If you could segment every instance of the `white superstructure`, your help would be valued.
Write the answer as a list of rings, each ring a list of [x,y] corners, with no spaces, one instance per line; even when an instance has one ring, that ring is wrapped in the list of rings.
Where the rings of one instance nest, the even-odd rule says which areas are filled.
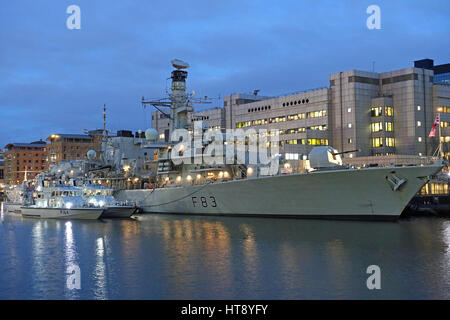
[[[83,189],[73,186],[62,184],[58,181],[48,180],[45,174],[41,173],[36,178],[35,185],[33,185],[33,190],[29,191],[32,196],[33,200],[32,204],[22,206],[21,209],[22,216],[27,217],[58,219],[86,219],[90,220],[99,218],[103,212],[104,208],[89,206],[85,201],[83,197]]]

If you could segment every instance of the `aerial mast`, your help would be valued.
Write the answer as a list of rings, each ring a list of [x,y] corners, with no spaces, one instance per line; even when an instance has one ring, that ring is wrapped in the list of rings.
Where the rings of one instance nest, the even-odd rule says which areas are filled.
[[[169,119],[169,138],[175,129],[183,128],[185,129],[189,128],[188,117],[189,112],[193,112],[192,103],[212,103],[205,98],[203,99],[193,99],[194,92],[190,95],[186,94],[186,80],[188,72],[184,70],[190,68],[188,63],[178,59],[175,59],[170,62],[175,69],[171,73],[172,84],[171,85],[171,93],[169,93],[169,97],[157,100],[146,100],[143,96],[142,101],[143,105],[149,104],[153,106],[165,117]],[[160,107],[166,107],[170,108],[170,113],[167,113],[161,110]]]
[[[103,127],[102,144],[102,155],[103,161],[106,161],[106,147],[107,139],[106,122],[106,104],[104,104],[103,113]]]

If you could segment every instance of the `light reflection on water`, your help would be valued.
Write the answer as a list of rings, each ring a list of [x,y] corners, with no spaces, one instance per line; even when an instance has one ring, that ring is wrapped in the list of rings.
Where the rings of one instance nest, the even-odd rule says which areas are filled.
[[[450,221],[436,218],[415,219],[393,223],[354,222],[278,219],[142,215],[136,219],[93,221],[67,221],[24,219],[20,215],[3,213],[0,222],[0,299],[334,299],[338,298],[365,299],[383,298],[390,299],[450,298]],[[382,290],[376,291],[366,289],[367,267],[373,264],[379,265],[382,273]],[[74,264],[81,268],[81,290],[71,290],[66,287],[67,267]]]

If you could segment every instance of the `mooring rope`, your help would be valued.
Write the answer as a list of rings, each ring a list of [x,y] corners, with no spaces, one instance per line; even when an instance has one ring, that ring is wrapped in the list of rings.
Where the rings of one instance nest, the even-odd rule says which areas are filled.
[[[210,182],[206,184],[202,186],[202,187],[195,191],[182,197],[178,199],[174,200],[164,203],[153,205],[145,206],[148,207],[152,207],[164,205],[170,204],[184,199],[202,190],[207,186],[214,182]],[[152,194],[155,188],[149,196]]]

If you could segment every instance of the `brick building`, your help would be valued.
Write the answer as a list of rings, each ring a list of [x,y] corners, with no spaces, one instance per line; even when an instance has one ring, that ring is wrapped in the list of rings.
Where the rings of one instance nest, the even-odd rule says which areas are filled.
[[[45,170],[46,164],[46,143],[41,140],[30,143],[11,143],[5,146],[6,150],[4,153],[4,178],[5,184],[13,185],[23,183],[21,181],[33,179],[36,175]]]
[[[94,130],[87,133],[89,134],[52,134],[45,140],[50,142],[47,146],[48,167],[52,164],[56,164],[62,161],[78,160],[86,158],[86,155],[89,150],[95,150],[98,154],[101,150],[101,146],[103,130]]]

